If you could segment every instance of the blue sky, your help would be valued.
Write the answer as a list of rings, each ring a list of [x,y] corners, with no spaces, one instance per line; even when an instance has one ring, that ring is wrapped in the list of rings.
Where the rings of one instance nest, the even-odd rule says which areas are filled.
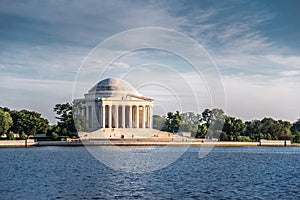
[[[172,29],[187,35],[204,47],[218,67],[223,81],[226,97],[226,112],[246,120],[267,116],[294,121],[300,117],[300,108],[299,104],[300,94],[300,2],[296,0],[280,1],[109,1],[8,1],[0,0],[0,89],[1,95],[0,106],[7,106],[13,109],[31,109],[40,112],[52,122],[54,122],[54,114],[51,108],[57,103],[71,101],[74,81],[77,73],[83,61],[92,49],[101,42],[115,34],[134,28],[151,27],[158,27]],[[124,68],[139,64],[159,60],[165,64],[173,65],[185,75],[193,80],[193,74],[189,74],[188,67],[179,61],[175,65],[172,57],[153,52],[142,52],[122,57],[114,64]],[[203,107],[210,104],[203,103]]]

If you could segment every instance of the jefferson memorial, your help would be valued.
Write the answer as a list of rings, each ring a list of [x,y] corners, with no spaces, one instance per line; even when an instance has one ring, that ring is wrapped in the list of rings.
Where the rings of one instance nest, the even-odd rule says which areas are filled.
[[[117,78],[108,78],[99,82],[84,95],[84,99],[80,99],[74,100],[74,102],[79,101],[83,102],[80,112],[87,118],[90,131],[98,130],[98,129],[110,131],[116,129],[148,129],[148,130],[152,129],[153,99],[145,97],[138,93],[136,89],[126,82]]]

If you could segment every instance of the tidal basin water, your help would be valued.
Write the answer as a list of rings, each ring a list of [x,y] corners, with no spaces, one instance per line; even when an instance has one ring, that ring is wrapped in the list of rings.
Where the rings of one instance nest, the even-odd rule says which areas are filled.
[[[300,147],[215,147],[205,158],[198,158],[199,147],[191,147],[176,161],[163,169],[147,173],[133,173],[114,171],[97,160],[83,147],[37,147],[33,148],[0,148],[0,199],[7,199],[135,199],[300,199]],[[134,147],[138,151],[145,152],[147,148]],[[181,147],[167,147],[176,149]]]

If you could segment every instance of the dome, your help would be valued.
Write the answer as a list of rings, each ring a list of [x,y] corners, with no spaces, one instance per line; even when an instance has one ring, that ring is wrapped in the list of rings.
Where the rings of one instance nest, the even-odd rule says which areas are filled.
[[[130,94],[134,94],[138,93],[136,91],[131,85],[124,81],[120,79],[116,78],[107,78],[97,83],[94,87],[89,90],[89,92],[104,93],[116,93],[125,94],[123,93]]]

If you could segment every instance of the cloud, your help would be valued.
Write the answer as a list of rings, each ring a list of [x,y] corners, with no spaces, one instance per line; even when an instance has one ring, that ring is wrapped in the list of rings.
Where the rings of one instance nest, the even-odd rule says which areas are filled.
[[[115,62],[111,65],[113,68],[122,69],[129,69],[130,67],[127,63],[119,62]]]
[[[237,2],[230,4],[219,2],[213,5],[202,2],[197,3],[148,1],[147,2],[117,1],[51,1],[47,2],[33,1],[28,2],[18,1],[2,1],[0,9],[1,25],[0,38],[0,66],[2,86],[0,90],[1,94],[9,94],[1,99],[1,104],[16,108],[24,106],[46,113],[45,115],[52,116],[51,109],[45,110],[46,105],[52,108],[52,104],[62,101],[67,101],[72,92],[72,83],[84,59],[96,45],[114,34],[133,28],[149,26],[170,28],[188,35],[200,43],[209,53],[219,68],[221,73],[224,77],[225,88],[227,92],[229,112],[247,119],[262,116],[264,112],[269,115],[293,120],[299,112],[296,107],[297,103],[294,99],[299,99],[296,92],[300,90],[299,81],[300,56],[295,53],[291,55],[287,54],[288,46],[280,46],[273,40],[272,35],[261,28],[268,23],[274,23],[277,16],[262,6],[263,3]],[[170,59],[169,53],[152,54],[147,51],[132,54],[116,61],[111,68],[111,74],[119,76],[142,63],[146,64],[151,62],[172,65],[193,84],[198,81],[196,76],[189,73],[189,67],[179,59]],[[101,54],[97,54],[86,63],[90,73],[85,74],[86,79],[96,76],[95,80],[100,77],[96,73],[107,64]],[[143,38],[150,39],[157,36],[150,33],[143,35],[137,35],[127,39],[127,46],[133,46]],[[162,42],[167,41],[170,46],[178,44],[177,40],[161,34]],[[115,55],[119,50],[120,44],[104,50],[109,55]],[[94,83],[83,83],[81,93],[86,92]],[[152,77],[164,79],[166,74],[162,73]],[[151,74],[141,73],[140,78]],[[179,49],[184,52],[192,50]],[[202,57],[198,57],[198,61],[202,61]],[[204,105],[209,105],[209,100]]]
[[[273,62],[286,67],[299,69],[300,71],[300,56],[290,56],[274,55],[266,55],[266,58]]]
[[[259,75],[247,76],[249,75],[233,75],[229,76],[223,76],[224,84],[226,89],[227,103],[227,113],[241,118],[245,120],[260,119],[267,116],[282,119],[293,121],[292,122],[299,118],[300,109],[297,102],[300,97],[298,92],[300,84],[295,85],[295,80],[284,78],[271,80],[267,77]]]
[[[290,76],[299,76],[300,75],[300,71],[290,70],[292,71],[284,71],[280,72],[280,75],[289,77]]]
[[[72,95],[73,81],[59,81],[35,79],[15,78],[8,77],[4,77],[1,75],[0,77],[1,81],[0,90],[5,96],[1,100],[1,106],[6,107],[13,109],[25,109],[34,110],[43,114],[43,116],[50,120],[51,123],[55,123],[53,108],[55,104],[59,103],[72,102]]]
[[[121,31],[139,27],[152,26],[156,26],[167,27],[177,29],[178,22],[162,7],[155,3],[148,3],[124,1],[88,1],[83,2],[73,1],[65,1],[43,2],[35,1],[27,2],[9,1],[2,4],[6,5],[0,11],[0,16],[7,18],[13,25],[4,22],[1,27],[6,29],[9,33],[8,37],[12,38],[20,40],[25,43],[32,43],[43,44],[47,43],[80,45],[83,46],[93,46],[110,36]],[[12,39],[11,42],[15,41]]]

